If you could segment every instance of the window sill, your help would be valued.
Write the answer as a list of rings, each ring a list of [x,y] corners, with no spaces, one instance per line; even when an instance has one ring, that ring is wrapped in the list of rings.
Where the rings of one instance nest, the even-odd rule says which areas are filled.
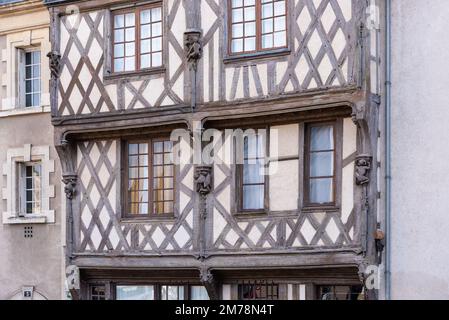
[[[50,106],[38,106],[36,107],[23,107],[12,109],[0,111],[0,118],[14,116],[18,116],[34,114],[41,113],[47,113],[51,111],[51,110]]]
[[[281,49],[277,49],[268,51],[246,54],[241,54],[229,55],[224,58],[223,61],[225,64],[250,60],[261,59],[267,59],[289,55],[292,51],[288,48],[283,48]]]
[[[332,211],[339,211],[340,209],[340,207],[335,205],[330,204],[328,205],[308,205],[303,207],[302,211],[307,212],[315,212]]]
[[[135,223],[149,223],[157,221],[158,222],[172,222],[176,221],[177,217],[173,215],[165,215],[163,216],[154,216],[134,217],[123,217],[120,219],[120,223],[128,224]]]
[[[3,221],[3,224],[15,225],[22,224],[43,224],[47,223],[47,216],[43,215],[30,215],[28,216],[22,217],[16,216],[18,217],[9,217]]]
[[[165,73],[166,69],[165,67],[156,67],[158,68],[154,68],[136,71],[125,72],[115,73],[105,74],[103,77],[105,81],[110,80],[116,80],[134,78],[138,78],[144,76],[157,74],[161,74]]]
[[[268,212],[264,210],[257,210],[253,211],[242,211],[236,212],[232,215],[235,217],[238,218],[255,218],[268,215]]]

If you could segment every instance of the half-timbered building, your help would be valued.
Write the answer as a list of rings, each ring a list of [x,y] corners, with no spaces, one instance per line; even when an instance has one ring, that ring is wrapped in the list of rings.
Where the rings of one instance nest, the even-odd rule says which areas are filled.
[[[76,1],[46,0],[51,18],[51,113],[55,132],[54,141],[60,157],[67,198],[67,271],[72,297],[82,299],[288,299],[295,300],[376,298],[376,288],[366,285],[366,269],[379,263],[382,235],[378,229],[379,106],[381,102],[380,46],[382,35],[374,22],[370,7],[377,1],[359,0],[164,0],[132,1],[112,0]],[[222,144],[215,144],[214,155],[231,155],[211,163],[193,161],[201,147],[195,148],[195,139],[173,140],[173,132],[187,132],[190,138],[210,130],[225,138]],[[230,129],[265,131],[264,135],[246,138],[241,145],[226,137]],[[195,151],[186,161],[174,162],[174,153],[189,154],[192,146]],[[243,155],[242,164],[231,160],[240,151]],[[261,167],[268,168],[269,174],[260,174]]]

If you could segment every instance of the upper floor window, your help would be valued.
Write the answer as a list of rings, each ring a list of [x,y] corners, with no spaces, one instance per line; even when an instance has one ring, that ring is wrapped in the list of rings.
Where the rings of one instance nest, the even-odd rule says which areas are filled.
[[[41,102],[41,55],[40,51],[26,51],[24,50],[22,54],[24,62],[23,64],[22,71],[21,85],[20,87],[24,86],[23,94],[22,99],[24,99],[24,103],[22,103],[22,106],[29,107],[39,106]]]
[[[307,166],[306,167],[306,200],[309,205],[329,205],[335,202],[334,190],[335,186],[335,135],[334,137],[335,128],[334,124],[315,124],[309,126],[307,132],[306,155]]]
[[[129,142],[127,159],[128,163],[128,196],[127,215],[135,217],[138,216],[160,216],[173,215],[174,209],[174,167],[172,158],[173,146],[172,142],[168,140],[158,139],[152,139],[147,141]]]
[[[264,172],[265,166],[265,160],[266,146],[264,136],[260,134],[245,136],[243,146],[243,164],[240,165],[240,180],[241,200],[240,207],[241,211],[260,211],[265,209],[265,184],[266,180]]]
[[[163,37],[162,30],[162,4],[160,3],[154,5],[118,11],[114,13],[113,26],[113,72],[129,72],[158,67],[162,66],[162,41]]]
[[[22,179],[21,184],[22,193],[21,198],[21,203],[22,211],[26,214],[33,214],[40,213],[41,209],[41,164],[38,162],[34,163],[27,163],[21,165],[21,175]]]
[[[286,47],[287,41],[286,0],[229,0],[229,23],[230,29],[229,50],[230,54],[253,53]]]

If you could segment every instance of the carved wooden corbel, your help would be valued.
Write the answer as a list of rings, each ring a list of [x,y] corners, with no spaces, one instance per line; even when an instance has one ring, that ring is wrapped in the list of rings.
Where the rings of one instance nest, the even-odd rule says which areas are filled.
[[[219,287],[217,282],[215,278],[208,267],[202,267],[200,271],[200,281],[202,284],[206,289],[208,293],[210,300],[219,300],[220,298],[219,291]]]
[[[195,179],[196,192],[203,196],[206,196],[211,192],[212,188],[212,166],[198,166],[195,170],[194,181]]]
[[[72,200],[74,197],[76,192],[77,176],[75,175],[63,175],[63,177],[62,181],[65,185],[64,190],[67,199]]]
[[[369,155],[360,155],[356,157],[355,170],[355,178],[356,184],[360,186],[369,184],[370,180],[370,176],[372,157]]]
[[[47,57],[50,59],[49,64],[52,79],[58,79],[60,74],[61,65],[60,61],[61,59],[61,55],[60,53],[55,51],[52,51],[47,54]]]
[[[68,265],[66,269],[66,276],[67,286],[72,298],[72,300],[80,300],[80,273],[79,268],[75,265]]]

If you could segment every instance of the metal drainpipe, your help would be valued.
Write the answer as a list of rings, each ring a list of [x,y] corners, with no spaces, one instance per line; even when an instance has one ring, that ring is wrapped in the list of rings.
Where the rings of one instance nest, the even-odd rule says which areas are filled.
[[[386,0],[386,61],[386,71],[385,94],[386,98],[385,105],[385,165],[385,184],[386,188],[385,193],[385,223],[386,239],[385,266],[385,296],[386,300],[391,300],[391,219],[391,84],[391,24],[391,0]]]

